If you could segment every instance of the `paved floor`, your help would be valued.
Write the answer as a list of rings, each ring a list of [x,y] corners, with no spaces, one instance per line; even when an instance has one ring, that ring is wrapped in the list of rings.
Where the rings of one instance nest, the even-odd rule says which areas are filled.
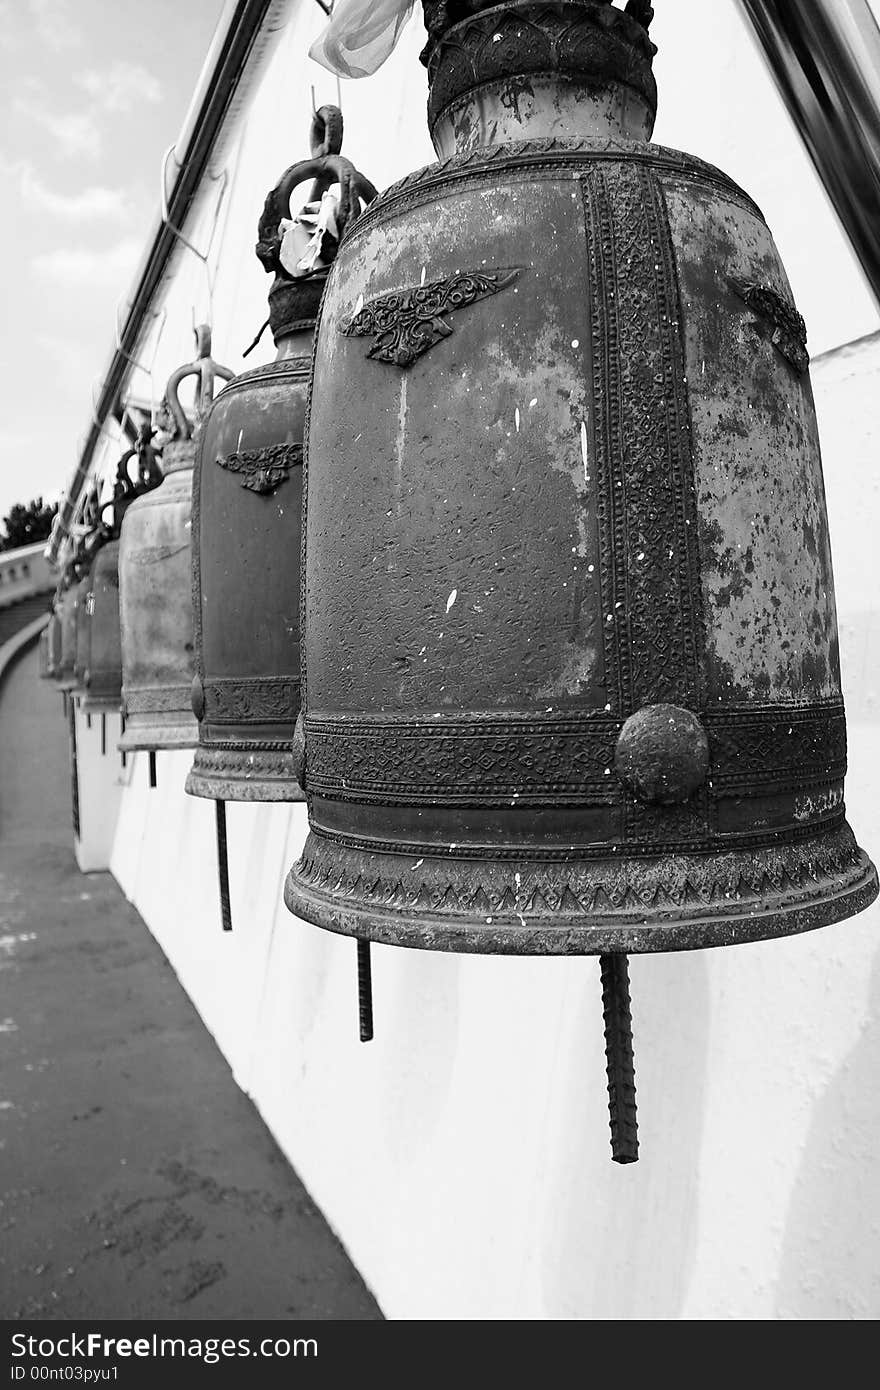
[[[0,1318],[378,1319],[382,1315],[324,1220],[244,1096],[147,929],[108,874],[80,875],[72,854],[67,736],[58,693],[38,676],[34,649],[9,674],[0,692]]]

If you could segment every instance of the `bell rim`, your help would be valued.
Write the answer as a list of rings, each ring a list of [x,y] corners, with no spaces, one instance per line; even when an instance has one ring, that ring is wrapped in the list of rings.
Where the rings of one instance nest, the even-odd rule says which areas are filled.
[[[121,712],[121,696],[90,696],[86,694],[81,701],[81,708],[85,713],[96,712]]]
[[[797,935],[842,921],[867,909],[878,898],[878,872],[865,851],[859,848],[848,870],[824,876],[825,886],[808,896],[794,887],[778,894],[767,909],[755,912],[756,900],[745,898],[737,911],[728,900],[713,914],[702,906],[672,906],[652,911],[653,925],[647,925],[645,910],[617,909],[606,913],[554,913],[555,926],[533,914],[495,914],[490,925],[484,916],[469,915],[449,916],[430,910],[421,912],[375,907],[356,907],[301,880],[301,859],[288,872],[284,890],[285,905],[294,916],[333,933],[386,945],[469,954],[538,956],[599,955],[611,952],[646,954],[724,947]]]
[[[193,715],[189,721],[154,723],[150,722],[140,723],[133,722],[134,717],[129,715],[126,728],[116,745],[119,752],[153,751],[195,748],[198,744],[198,726]]]
[[[305,801],[305,794],[293,778],[289,784],[279,778],[271,779],[261,778],[258,773],[247,780],[243,778],[221,778],[197,773],[192,769],[186,778],[184,790],[188,795],[216,801],[235,801],[245,803],[301,803]]]
[[[305,801],[305,794],[294,774],[292,740],[272,741],[269,745],[256,740],[251,744],[243,740],[234,746],[219,746],[200,740],[192,766],[185,781],[185,792],[190,795],[215,800],[259,803],[264,802],[296,803]],[[212,758],[220,759],[222,765],[218,767],[212,762]]]

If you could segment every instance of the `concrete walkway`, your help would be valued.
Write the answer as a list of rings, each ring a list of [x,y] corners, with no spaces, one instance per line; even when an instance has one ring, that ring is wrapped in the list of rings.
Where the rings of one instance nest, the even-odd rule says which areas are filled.
[[[80,875],[73,856],[67,737],[59,693],[39,677],[34,649],[10,671],[0,693],[0,1317],[47,1319],[376,1319],[382,1316],[344,1252],[240,1089],[143,922],[107,874]]]

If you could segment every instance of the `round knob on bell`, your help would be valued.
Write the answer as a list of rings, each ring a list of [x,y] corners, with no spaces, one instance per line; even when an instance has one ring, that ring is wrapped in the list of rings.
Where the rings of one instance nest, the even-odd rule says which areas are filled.
[[[658,704],[643,707],[628,718],[620,731],[615,750],[615,771],[622,784],[635,797],[648,804],[667,805],[685,803],[705,781],[709,766],[708,740],[701,721],[689,710],[670,704]]]
[[[305,789],[305,772],[306,752],[303,714],[301,709],[296,721],[292,745],[292,760],[294,774],[300,787]]]
[[[205,710],[205,700],[203,684],[199,674],[194,674],[191,685],[191,702],[193,713],[198,721],[203,721]]]

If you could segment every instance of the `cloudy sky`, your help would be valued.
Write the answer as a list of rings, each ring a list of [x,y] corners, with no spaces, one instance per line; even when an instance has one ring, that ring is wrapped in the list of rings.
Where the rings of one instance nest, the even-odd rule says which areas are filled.
[[[0,519],[16,501],[59,494],[71,474],[89,411],[90,389],[99,382],[113,343],[113,316],[117,299],[125,296],[157,214],[160,164],[165,149],[176,139],[223,4],[215,0],[0,0],[0,162],[4,191],[0,236],[4,305],[0,333]]]

